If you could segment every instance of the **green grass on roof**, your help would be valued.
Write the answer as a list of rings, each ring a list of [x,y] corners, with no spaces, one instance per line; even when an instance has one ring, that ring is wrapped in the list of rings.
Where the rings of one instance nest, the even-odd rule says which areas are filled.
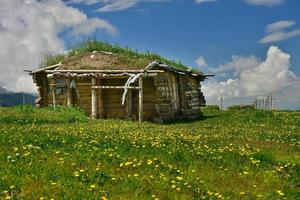
[[[117,44],[111,44],[107,42],[98,41],[94,39],[91,39],[72,45],[67,54],[49,55],[45,56],[40,66],[44,67],[53,65],[63,61],[68,58],[73,56],[82,54],[95,51],[102,51],[111,52],[120,56],[123,58],[126,57],[128,61],[133,60],[144,60],[148,64],[152,61],[158,61],[167,64],[176,68],[186,70],[184,69],[190,68],[180,62],[175,61],[164,58],[157,54],[148,51],[144,52],[140,52],[134,49],[126,47],[122,47]]]

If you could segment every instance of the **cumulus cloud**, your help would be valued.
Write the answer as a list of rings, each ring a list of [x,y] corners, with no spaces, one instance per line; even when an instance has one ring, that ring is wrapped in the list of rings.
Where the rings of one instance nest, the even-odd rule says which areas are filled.
[[[267,35],[265,36],[260,40],[258,41],[261,43],[270,43],[282,41],[290,38],[295,37],[300,35],[300,29],[290,30],[292,31],[286,31],[287,28],[290,28],[296,24],[294,21],[280,21],[273,23],[266,26],[266,31]]]
[[[274,6],[279,5],[285,2],[285,0],[245,0],[246,3],[250,5],[261,6]]]
[[[102,12],[107,12],[120,11],[128,9],[133,7],[141,3],[160,3],[169,1],[171,0],[68,0],[67,2],[72,4],[76,3],[77,4],[79,3],[89,5],[98,5],[97,11]]]
[[[207,98],[208,102],[217,102],[220,97],[223,96],[228,98],[247,97],[251,97],[269,94],[272,92],[279,95],[281,94],[297,94],[298,100],[297,102],[300,103],[300,94],[299,90],[300,84],[298,84],[298,91],[295,93],[296,88],[295,83],[291,84],[290,80],[297,79],[296,75],[290,70],[290,60],[291,56],[275,46],[271,46],[269,49],[265,60],[261,61],[254,56],[244,57],[246,56],[233,56],[231,61],[217,68],[215,71],[230,73],[232,77],[227,80],[222,81],[210,80],[203,85],[203,91]],[[293,98],[285,97],[288,99],[295,99]]]
[[[199,56],[201,57],[198,57],[196,61],[195,60],[196,65],[200,68],[203,68],[208,66],[206,61],[204,57],[203,56]]]
[[[215,2],[218,0],[195,0],[195,3],[199,4],[204,3]]]
[[[67,5],[61,0],[42,1],[34,0],[11,0],[7,1],[1,0],[0,15],[0,44],[2,48],[0,48],[0,80],[10,90],[30,92],[35,92],[36,89],[30,77],[21,70],[26,69],[32,69],[37,68],[43,55],[48,54],[56,54],[64,51],[64,41],[57,35],[68,28],[74,34],[86,34],[91,33],[97,29],[104,30],[110,33],[115,32],[115,28],[106,21],[99,19],[89,19],[86,14],[72,7]]]

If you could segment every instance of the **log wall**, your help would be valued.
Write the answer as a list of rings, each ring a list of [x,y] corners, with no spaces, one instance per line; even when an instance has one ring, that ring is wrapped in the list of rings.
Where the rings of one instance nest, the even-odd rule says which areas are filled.
[[[177,74],[170,72],[159,73],[153,77],[143,77],[143,117],[145,120],[162,121],[178,118],[198,118],[201,114],[200,107],[206,103],[202,92],[199,78],[188,75]],[[124,89],[96,89],[97,115],[98,118],[132,118],[136,120],[139,118],[139,89],[131,89],[131,104],[127,104],[121,105],[121,100]],[[92,106],[91,77],[84,78],[75,78],[76,89],[72,88],[67,92],[67,85],[70,86],[72,79],[68,80],[61,79],[53,81],[57,84],[55,91],[55,95],[56,105],[70,105],[76,105],[84,109],[87,115],[91,116]],[[38,86],[39,94],[38,105],[43,106],[53,105],[53,96],[51,88],[52,77],[47,79],[45,73],[35,77],[35,81]],[[96,86],[124,86],[128,78],[116,78],[102,78],[96,80]],[[138,80],[130,86],[138,87]],[[128,107],[131,111],[131,115],[129,112]],[[68,102],[68,96],[71,97]]]

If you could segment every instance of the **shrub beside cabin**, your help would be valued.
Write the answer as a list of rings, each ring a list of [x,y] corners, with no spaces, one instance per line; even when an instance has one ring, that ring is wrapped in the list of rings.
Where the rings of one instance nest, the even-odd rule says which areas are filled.
[[[117,54],[102,51],[100,52],[90,52],[70,57],[58,64],[30,72],[34,81],[38,88],[38,96],[36,100],[36,107],[45,107],[51,105],[55,106],[57,105],[80,106],[92,118],[130,118],[138,120],[162,121],[180,118],[198,118],[201,114],[200,106],[205,105],[205,99],[201,90],[200,82],[205,80],[207,76],[199,72],[186,68],[181,69],[158,62],[149,60],[148,65],[142,67],[140,59],[135,59],[127,60]]]

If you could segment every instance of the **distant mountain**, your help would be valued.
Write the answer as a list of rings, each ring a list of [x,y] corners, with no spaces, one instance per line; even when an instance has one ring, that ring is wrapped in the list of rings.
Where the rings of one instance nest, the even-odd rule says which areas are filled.
[[[34,103],[36,96],[32,94],[26,93],[17,93],[9,91],[8,91],[4,88],[0,86],[0,106],[6,107],[10,106],[23,105],[24,103],[27,104],[34,105]]]
[[[7,94],[8,92],[6,89],[0,86],[0,94]]]

